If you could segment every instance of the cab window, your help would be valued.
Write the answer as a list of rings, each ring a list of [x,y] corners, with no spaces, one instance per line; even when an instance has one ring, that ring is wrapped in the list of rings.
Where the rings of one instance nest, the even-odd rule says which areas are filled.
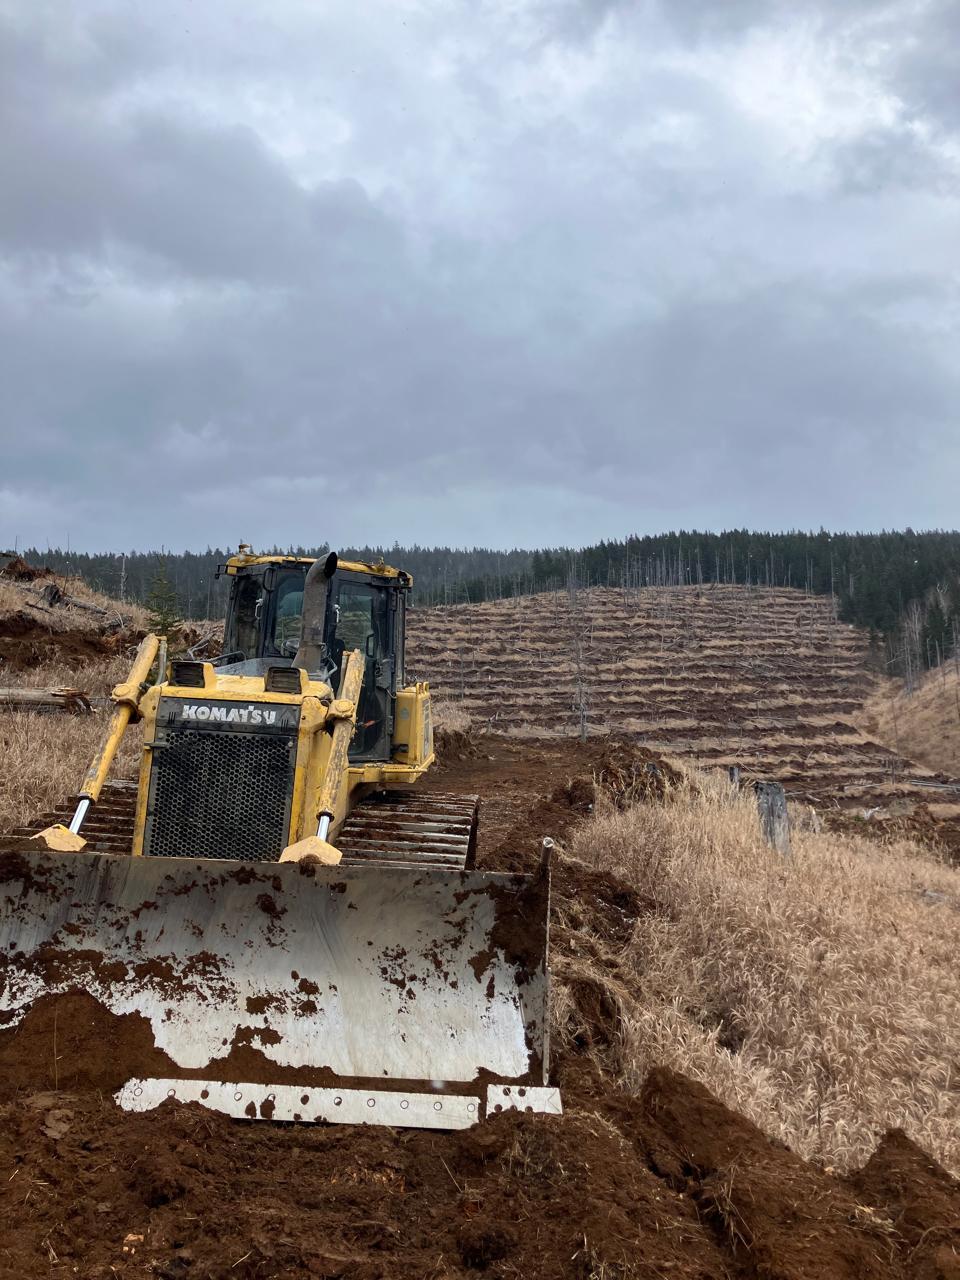
[[[378,687],[378,677],[390,651],[388,631],[389,621],[387,592],[384,588],[362,583],[340,582],[337,602],[333,659],[337,665],[337,682],[341,678],[345,656],[358,648],[364,659],[364,679],[358,708],[357,725],[352,752],[358,756],[376,751],[387,729],[388,691]]]
[[[339,591],[336,633],[342,649],[348,652],[358,648],[366,656],[371,655],[375,641],[374,614],[374,601],[372,589],[364,584],[342,583]]]
[[[281,576],[276,588],[277,598],[274,618],[273,651],[285,657],[293,658],[296,654],[300,641],[302,625],[303,592],[304,576],[301,572],[285,574]]]
[[[245,576],[238,578],[236,604],[236,649],[246,654],[256,654],[258,647],[258,638],[264,591],[262,581],[258,576]]]

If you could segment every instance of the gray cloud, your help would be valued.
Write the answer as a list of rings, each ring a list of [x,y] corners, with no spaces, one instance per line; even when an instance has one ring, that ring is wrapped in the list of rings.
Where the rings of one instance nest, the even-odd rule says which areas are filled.
[[[828,163],[835,169],[839,188],[848,195],[865,195],[900,187],[910,191],[955,197],[960,193],[960,176],[957,165],[950,156],[939,155],[908,128],[877,128],[863,133],[846,143],[828,149]]]
[[[894,62],[893,83],[913,112],[934,122],[955,137],[960,120],[960,10],[953,0],[928,0],[916,8],[900,31],[900,51]]]
[[[379,6],[376,21],[283,0],[269,6],[174,3],[155,15],[105,0],[64,22],[60,5],[0,6],[0,213],[0,346],[3,382],[0,542],[53,540],[91,547],[236,541],[559,543],[678,525],[931,525],[955,523],[958,386],[955,360],[959,138],[938,80],[951,14],[933,4],[809,8],[798,21],[791,6],[596,3]],[[901,22],[912,40],[888,41]]]

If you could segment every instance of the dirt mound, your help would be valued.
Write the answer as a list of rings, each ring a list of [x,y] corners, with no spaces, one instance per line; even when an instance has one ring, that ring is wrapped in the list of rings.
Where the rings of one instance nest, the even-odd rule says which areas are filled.
[[[460,762],[475,759],[480,753],[475,737],[467,731],[438,728],[434,735],[434,747],[437,759],[437,772],[441,773]]]
[[[454,731],[439,734],[439,767],[424,785],[428,789],[481,793],[480,860],[490,870],[530,871],[536,866],[541,840],[548,835],[561,844],[572,827],[592,812],[598,787],[617,804],[658,797],[681,779],[677,770],[662,757],[627,739],[511,739],[483,733]]]
[[[649,1151],[652,1165],[673,1187],[686,1189],[703,1217],[734,1252],[749,1258],[752,1273],[767,1277],[835,1276],[853,1280],[872,1280],[899,1273],[892,1230],[887,1220],[865,1208],[845,1185],[811,1167],[783,1147],[770,1141],[749,1122],[728,1110],[699,1085],[660,1068],[648,1077],[640,1103],[643,1117],[651,1127],[646,1140],[663,1135],[663,1142]],[[953,1187],[954,1208],[960,1209],[960,1188]]]
[[[186,651],[195,659],[201,661],[209,661],[221,655],[223,651],[223,623],[209,623],[195,624],[184,622],[167,637],[173,647],[172,652]]]
[[[0,1101],[9,1101],[22,1091],[44,1090],[89,1091],[110,1094],[133,1076],[169,1074],[173,1065],[165,1055],[155,1049],[149,1021],[136,1013],[117,1018],[89,994],[78,992],[59,997],[47,997],[37,1002],[14,1031],[0,1032]]]
[[[374,1278],[471,1277],[675,1277],[679,1280],[873,1280],[914,1277],[955,1280],[960,1216],[960,1188],[901,1135],[887,1140],[863,1172],[847,1182],[816,1171],[715,1101],[701,1087],[667,1071],[657,1071],[638,1100],[612,1096],[604,1107],[574,1105],[563,1118],[505,1113],[472,1130],[449,1134],[341,1127],[277,1126],[233,1122],[195,1106],[166,1105],[153,1113],[127,1116],[94,1092],[39,1091],[0,1107],[0,1212],[6,1225],[0,1247],[2,1275],[48,1276],[53,1262],[93,1278],[113,1275]]]
[[[143,628],[130,625],[130,619],[115,615],[96,619],[93,625],[76,625],[68,610],[51,610],[35,616],[24,609],[0,615],[0,669],[12,672],[30,669],[41,663],[60,662],[72,667],[79,667],[101,658],[109,658],[134,647],[147,634]],[[198,659],[208,660],[218,655],[222,648],[222,638],[215,630],[207,631],[191,624],[185,624],[170,638],[175,650],[196,646]]]
[[[113,656],[141,639],[143,633],[120,630],[102,631],[91,629],[55,629],[21,610],[0,616],[0,663],[5,671],[20,671],[29,669],[40,663],[58,661],[70,666],[81,666],[97,658]]]
[[[31,566],[18,555],[10,557],[0,557],[0,576],[18,582],[33,582],[39,578],[51,575],[52,571],[47,567]]]
[[[527,812],[504,834],[497,847],[483,859],[484,868],[500,871],[531,872],[535,867],[537,854],[544,837],[549,837],[562,844],[570,829],[592,811],[596,800],[596,788],[592,779],[582,777],[557,785],[552,791],[536,800]]]
[[[483,1275],[536,1277],[669,1276],[710,1280],[731,1275],[720,1249],[701,1225],[689,1198],[674,1193],[646,1167],[641,1152],[598,1115],[534,1118],[505,1113],[480,1129],[451,1134],[236,1124],[195,1107],[166,1106],[151,1114],[126,1116],[90,1095],[43,1093],[1,1109],[0,1157],[13,1174],[0,1188],[5,1230],[0,1247],[0,1270],[22,1276],[49,1274],[52,1262],[94,1278],[113,1274],[170,1277],[348,1277],[364,1280]]]
[[[671,789],[681,784],[684,778],[683,773],[660,755],[629,741],[623,741],[604,751],[595,765],[595,776],[619,808],[642,800],[662,800]]]
[[[860,1202],[870,1205],[891,1225],[907,1250],[914,1280],[956,1280],[960,1275],[960,1220],[957,1203],[957,1183],[898,1129],[885,1135],[876,1151],[865,1166],[847,1181]]]
[[[11,575],[9,571],[0,574],[0,665],[9,672],[27,669],[41,664],[59,663],[74,667],[111,657],[137,644],[146,633],[147,615],[141,606],[130,603],[124,604],[90,589],[77,579],[51,578],[43,586],[35,585],[32,579],[47,575],[47,570],[32,569],[28,566]]]

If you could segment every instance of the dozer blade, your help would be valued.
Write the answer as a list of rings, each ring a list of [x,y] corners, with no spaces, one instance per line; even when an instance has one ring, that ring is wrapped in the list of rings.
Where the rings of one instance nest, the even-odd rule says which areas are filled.
[[[547,993],[548,875],[520,876],[417,867],[312,865],[13,851],[0,854],[0,1027],[16,1026],[38,998],[82,989],[116,1015],[139,1014],[149,1021],[156,1048],[170,1059],[161,1074],[154,1059],[116,1095],[122,1106],[144,1110],[173,1095],[240,1116],[461,1128],[502,1107],[559,1110],[556,1090],[545,1088],[548,1050]]]

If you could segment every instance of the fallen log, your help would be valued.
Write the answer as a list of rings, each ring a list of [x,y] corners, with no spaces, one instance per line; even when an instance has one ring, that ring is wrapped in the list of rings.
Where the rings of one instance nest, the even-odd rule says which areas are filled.
[[[60,602],[71,607],[96,614],[100,616],[107,616],[111,611],[102,607],[80,599],[74,596],[71,596],[61,593],[60,598]]]
[[[103,607],[67,594],[55,583],[49,583],[41,588],[20,581],[13,583],[21,590],[39,596],[43,604],[29,606],[35,608],[45,608],[49,612],[53,611],[51,606],[67,606],[110,619],[108,625],[114,629],[122,629],[131,620],[118,611]]]
[[[44,688],[32,688],[0,687],[0,707],[15,709],[48,711],[59,710],[74,714],[90,714],[93,708],[88,694],[82,690],[71,688],[50,689]]]

